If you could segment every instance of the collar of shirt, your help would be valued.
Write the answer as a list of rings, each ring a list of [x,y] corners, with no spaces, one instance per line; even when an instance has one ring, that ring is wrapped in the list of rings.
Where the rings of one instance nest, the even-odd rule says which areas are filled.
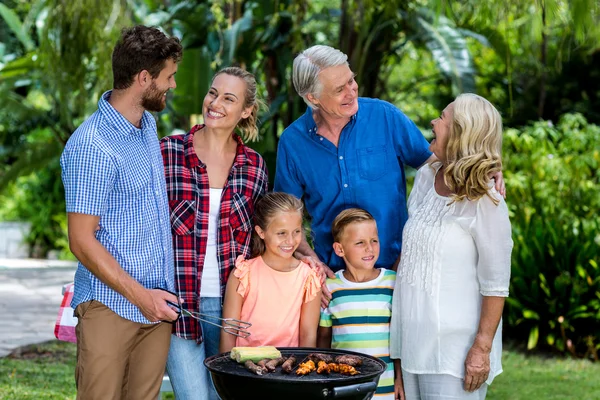
[[[186,161],[191,168],[198,166],[202,168],[206,168],[206,164],[202,162],[195,152],[193,144],[193,140],[195,133],[202,129],[205,126],[201,124],[193,126],[188,136],[187,134],[184,143],[184,150]],[[236,156],[232,167],[236,168],[245,164],[254,165],[247,153],[247,149],[242,140],[236,133],[233,133],[233,137],[236,141],[238,143],[236,151]]]
[[[138,128],[129,121],[109,103],[109,100],[112,90],[108,90],[102,95],[98,102],[98,108],[100,112],[114,127],[114,133],[127,136],[132,135],[141,136],[145,132],[152,127],[151,119],[153,119],[152,115],[147,111],[143,112],[141,123],[141,128]]]
[[[317,126],[313,116],[313,111],[314,111],[311,107],[307,107],[307,109],[304,115],[304,119],[306,130],[314,139],[318,139],[319,135],[317,133]],[[357,113],[350,117],[350,120],[348,124],[351,124],[351,126],[354,124],[358,116],[358,110]]]

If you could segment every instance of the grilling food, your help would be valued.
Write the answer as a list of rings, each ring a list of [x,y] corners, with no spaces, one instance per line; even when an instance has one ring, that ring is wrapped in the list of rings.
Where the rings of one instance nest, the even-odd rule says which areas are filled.
[[[337,372],[343,375],[353,375],[360,374],[360,372],[355,369],[355,367],[345,364],[344,364],[331,363],[327,365],[329,372]]]
[[[327,354],[321,353],[312,353],[308,355],[308,358],[314,362],[317,363],[320,361],[324,361],[326,363],[330,363],[334,362],[334,360],[332,356]]]
[[[282,368],[282,372],[290,374],[296,362],[296,357],[293,355],[287,358],[287,360],[283,363]]]
[[[345,364],[354,367],[362,365],[362,360],[359,356],[349,355],[340,355],[335,357],[335,363],[340,364]]]
[[[328,364],[324,361],[318,361],[317,373],[320,374],[328,374],[330,373],[330,369]]]
[[[267,362],[266,362],[265,366],[268,371],[271,372],[275,371],[275,370],[279,365],[283,364],[286,359],[284,358],[286,357],[281,357],[273,359],[272,359]]]
[[[311,360],[309,360],[305,362],[300,364],[298,369],[296,372],[297,375],[306,375],[315,370],[316,370],[316,368],[315,363]]]
[[[266,368],[256,365],[253,361],[249,360],[245,361],[244,366],[251,372],[257,375],[262,375],[267,372]]]
[[[250,360],[254,363],[260,361],[264,359],[273,359],[281,357],[281,353],[273,346],[263,346],[259,347],[233,347],[230,353],[230,357],[239,363],[245,363],[245,361]]]
[[[261,367],[266,368],[266,366],[267,362],[271,361],[270,359],[266,358],[261,360],[257,363],[256,364]]]

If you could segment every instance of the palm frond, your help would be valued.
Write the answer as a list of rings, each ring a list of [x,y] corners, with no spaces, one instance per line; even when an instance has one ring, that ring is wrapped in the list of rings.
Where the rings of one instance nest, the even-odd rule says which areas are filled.
[[[0,15],[27,51],[32,51],[35,46],[33,41],[27,32],[24,28],[22,22],[14,11],[10,9],[4,4],[0,3]]]
[[[13,182],[19,177],[38,171],[44,168],[51,162],[56,160],[60,155],[63,148],[62,144],[55,140],[47,142],[42,142],[30,143],[27,149],[23,150],[18,159],[4,170],[0,176],[0,192],[6,189],[9,184]]]
[[[464,33],[460,30],[447,18],[443,16],[437,16],[427,9],[419,9],[416,13],[406,14],[406,22],[412,29],[415,35],[414,40],[425,45],[430,52],[437,67],[444,76],[451,81],[454,94],[476,91],[474,63],[466,42]]]

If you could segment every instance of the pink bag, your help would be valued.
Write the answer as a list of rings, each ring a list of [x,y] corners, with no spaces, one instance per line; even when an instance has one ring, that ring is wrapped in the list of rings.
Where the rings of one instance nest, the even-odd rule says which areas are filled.
[[[76,327],[78,320],[74,315],[74,311],[71,307],[70,304],[73,297],[74,289],[74,284],[72,283],[64,286],[64,296],[59,310],[54,332],[57,339],[63,341],[76,343],[76,338],[75,327]]]

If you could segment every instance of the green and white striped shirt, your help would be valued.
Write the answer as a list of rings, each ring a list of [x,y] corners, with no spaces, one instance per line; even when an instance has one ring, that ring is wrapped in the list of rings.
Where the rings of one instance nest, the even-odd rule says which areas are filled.
[[[389,356],[390,342],[390,326],[392,303],[392,298],[396,275],[394,271],[381,268],[379,276],[371,281],[358,283],[348,281],[343,275],[343,271],[337,271],[335,279],[327,279],[326,285],[332,294],[332,298],[327,308],[321,311],[320,327],[332,327],[332,348],[359,352],[380,358],[387,363],[387,369],[380,378],[375,398],[380,399],[394,399],[394,374],[393,363]]]

